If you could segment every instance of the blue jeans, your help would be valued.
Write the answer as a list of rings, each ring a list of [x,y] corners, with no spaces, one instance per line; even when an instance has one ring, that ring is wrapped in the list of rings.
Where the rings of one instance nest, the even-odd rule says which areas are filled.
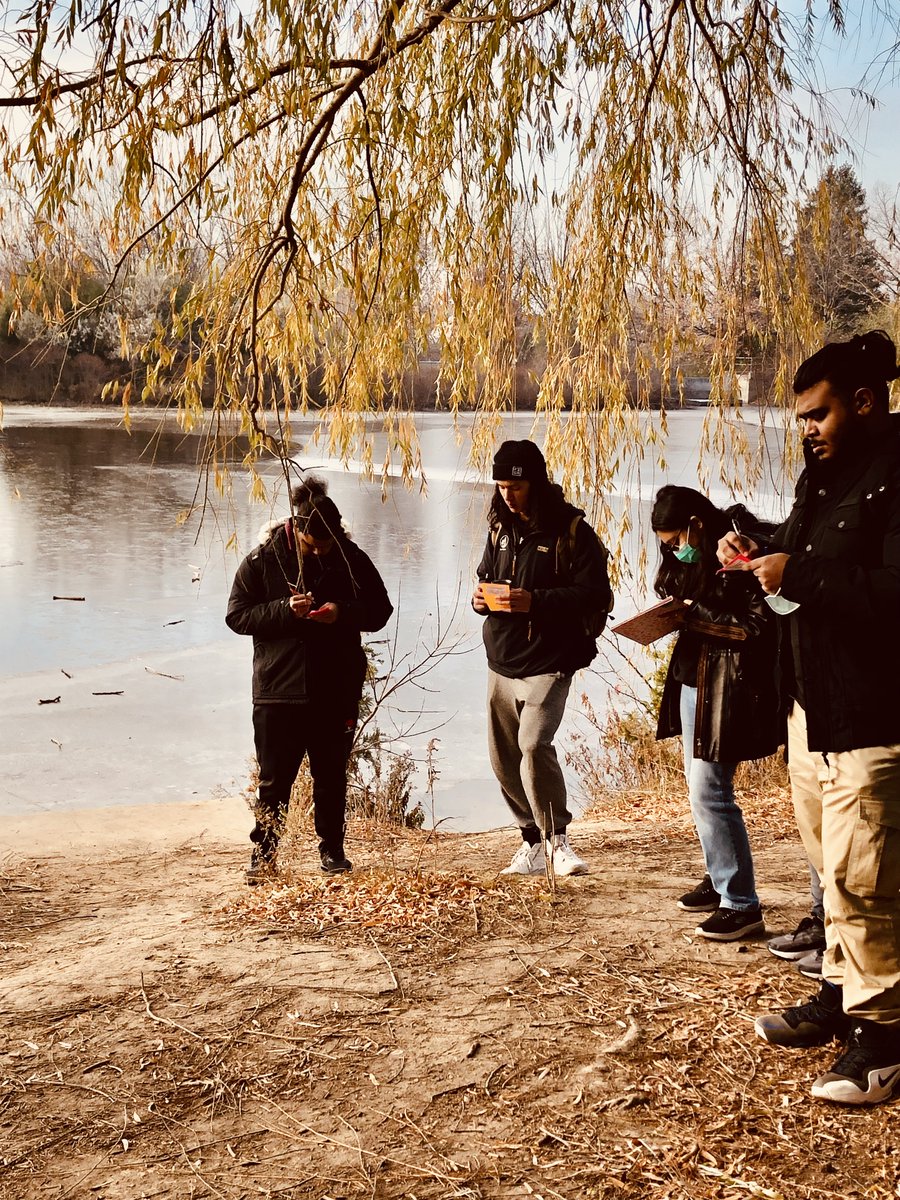
[[[742,910],[758,907],[751,850],[741,810],[734,800],[733,779],[737,764],[709,762],[693,757],[693,743],[698,689],[682,685],[681,689],[680,710],[685,771],[692,815],[702,848],[706,870],[715,889],[719,894],[721,907]]]

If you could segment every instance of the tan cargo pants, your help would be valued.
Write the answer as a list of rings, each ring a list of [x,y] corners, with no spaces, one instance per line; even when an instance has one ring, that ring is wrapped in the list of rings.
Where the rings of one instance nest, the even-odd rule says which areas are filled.
[[[829,981],[843,986],[844,1012],[881,1023],[900,1026],[900,745],[824,753],[808,751],[806,720],[804,710],[795,703],[788,722],[788,763],[795,814],[806,853],[821,876],[825,892],[826,951],[822,975]]]

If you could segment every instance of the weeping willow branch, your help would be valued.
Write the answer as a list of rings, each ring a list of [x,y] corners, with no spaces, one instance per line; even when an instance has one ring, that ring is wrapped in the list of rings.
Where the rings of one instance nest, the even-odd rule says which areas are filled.
[[[218,480],[240,435],[246,467],[272,454],[290,474],[292,413],[318,407],[328,451],[345,459],[357,454],[374,475],[366,413],[383,414],[390,460],[409,481],[421,471],[415,436],[403,410],[407,378],[424,355],[439,358],[438,398],[452,410],[475,408],[474,462],[486,457],[497,414],[516,406],[524,371],[532,372],[552,462],[576,489],[597,494],[625,461],[636,466],[659,433],[634,415],[696,359],[711,364],[716,396],[728,396],[740,355],[767,359],[777,400],[792,354],[818,334],[802,276],[790,268],[795,209],[808,180],[840,143],[819,105],[809,113],[804,72],[819,14],[810,0],[807,26],[794,27],[771,0],[318,0],[250,2],[35,0],[0,18],[0,162],[9,185],[0,205],[7,256],[20,264],[8,272],[12,322],[26,313],[69,327],[112,314],[124,356],[146,363],[143,399],[175,401],[188,428],[211,402],[217,414],[210,464]],[[171,281],[165,316],[149,321],[129,299],[148,273]],[[826,0],[822,15],[839,36],[854,36],[841,3]],[[103,255],[77,249],[85,221]],[[79,284],[86,272],[103,280],[88,296]]]

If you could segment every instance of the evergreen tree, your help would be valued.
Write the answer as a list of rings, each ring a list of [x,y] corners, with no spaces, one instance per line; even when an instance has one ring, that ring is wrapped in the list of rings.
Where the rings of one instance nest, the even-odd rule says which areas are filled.
[[[850,165],[830,166],[810,193],[800,212],[794,246],[795,263],[806,279],[812,306],[828,337],[839,338],[857,332],[869,316],[884,300],[885,270],[878,250],[867,234],[867,212],[866,193]]]

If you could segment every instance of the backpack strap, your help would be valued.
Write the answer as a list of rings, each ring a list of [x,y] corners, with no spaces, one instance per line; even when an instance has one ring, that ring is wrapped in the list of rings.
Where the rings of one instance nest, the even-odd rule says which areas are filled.
[[[572,565],[574,558],[577,526],[582,519],[582,514],[577,514],[572,520],[566,534],[559,536],[556,543],[555,560],[555,568],[557,576],[566,575],[571,577]]]

